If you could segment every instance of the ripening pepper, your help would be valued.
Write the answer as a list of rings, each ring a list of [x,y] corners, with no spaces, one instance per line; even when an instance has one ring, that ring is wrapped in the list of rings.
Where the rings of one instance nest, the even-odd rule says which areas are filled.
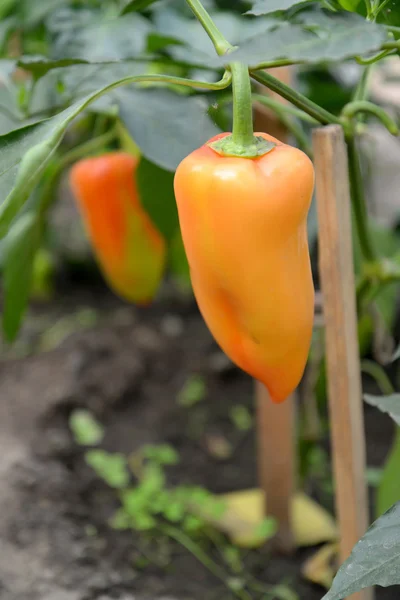
[[[71,186],[100,266],[111,288],[124,299],[140,305],[148,304],[155,295],[162,276],[165,262],[166,247],[164,239],[152,222],[141,204],[135,180],[135,173],[140,159],[123,152],[116,152],[81,160],[72,167],[70,175]]]
[[[229,134],[225,133],[215,137],[183,160],[176,171],[174,185],[182,234],[190,268],[194,293],[205,321],[223,351],[242,369],[265,384],[273,401],[281,402],[296,388],[304,371],[311,341],[314,307],[314,293],[308,246],[306,222],[314,185],[314,171],[311,161],[304,153],[263,133],[254,134],[276,144],[267,154],[254,158],[223,156],[209,145]]]

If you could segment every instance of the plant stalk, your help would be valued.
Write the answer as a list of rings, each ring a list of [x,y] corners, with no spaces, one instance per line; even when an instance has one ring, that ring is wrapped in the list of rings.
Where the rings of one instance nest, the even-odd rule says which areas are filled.
[[[371,262],[375,260],[376,256],[370,236],[369,232],[363,181],[358,150],[356,141],[352,135],[347,140],[348,155],[349,167],[350,185],[352,201],[355,217],[357,232],[363,257],[367,262]]]
[[[285,84],[270,74],[263,71],[255,71],[251,70],[250,74],[253,79],[269,88],[271,90],[277,93],[298,108],[299,108],[322,124],[324,125],[331,124],[342,124],[339,118],[324,109],[310,100],[306,97]]]
[[[225,55],[234,48],[226,39],[214,23],[211,17],[203,6],[200,0],[185,0],[211,40],[218,55]]]

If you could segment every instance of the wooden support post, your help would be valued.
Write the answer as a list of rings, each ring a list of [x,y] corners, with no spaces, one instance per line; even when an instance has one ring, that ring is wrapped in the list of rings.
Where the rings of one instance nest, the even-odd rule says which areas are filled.
[[[294,406],[294,397],[289,398],[283,404],[277,405],[272,403],[264,386],[256,381],[257,429],[257,445],[259,484],[265,495],[266,509],[267,514],[277,519],[279,526],[279,531],[275,539],[277,548],[283,552],[291,552],[294,547],[291,519],[291,504],[294,491],[295,467]],[[256,104],[254,112],[254,131],[263,131],[269,133],[281,141],[288,142],[288,132],[273,111],[260,104]],[[272,70],[275,76],[289,85],[292,78],[290,68],[285,67]],[[276,99],[285,102],[282,98],[276,95]],[[270,93],[265,87],[264,93]]]
[[[325,327],[328,385],[334,473],[336,488],[336,504],[340,530],[340,553],[342,562],[347,559],[354,545],[367,530],[368,524],[367,490],[365,475],[365,442],[358,340],[351,230],[351,217],[347,151],[342,128],[335,125],[313,130],[313,143],[316,174],[317,208],[319,227],[319,268],[323,298]],[[373,590],[364,590],[352,596],[352,600],[371,600]]]
[[[257,419],[258,461],[258,468],[259,484],[265,495],[266,513],[277,519],[279,526],[279,531],[274,541],[278,550],[286,553],[294,550],[294,543],[291,518],[291,505],[294,492],[295,465],[294,394],[282,404],[274,404],[270,399],[266,388],[260,383],[256,383]]]

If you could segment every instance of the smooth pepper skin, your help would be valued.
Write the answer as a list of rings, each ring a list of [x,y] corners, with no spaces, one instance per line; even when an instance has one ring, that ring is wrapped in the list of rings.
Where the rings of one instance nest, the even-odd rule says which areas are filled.
[[[267,154],[253,159],[221,156],[207,144],[228,134],[217,136],[185,158],[177,168],[174,184],[182,234],[190,268],[194,292],[201,312],[210,330],[224,352],[242,369],[265,384],[274,402],[283,402],[297,386],[304,371],[311,341],[314,307],[314,292],[308,247],[306,222],[314,185],[314,171],[312,163],[304,153],[264,133],[255,134],[275,143],[275,147]]]
[[[141,305],[146,305],[153,299],[163,274],[166,252],[165,241],[150,219],[141,204],[135,180],[135,174],[139,160],[126,152],[115,152],[81,160],[72,167],[70,174],[71,186],[99,264],[106,279],[116,294],[129,301]]]

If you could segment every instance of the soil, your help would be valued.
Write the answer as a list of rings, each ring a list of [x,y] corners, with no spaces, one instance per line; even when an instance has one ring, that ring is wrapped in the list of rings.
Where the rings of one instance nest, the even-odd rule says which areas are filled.
[[[75,287],[73,292],[66,290],[50,304],[31,310],[21,342],[0,362],[0,464],[2,485],[0,489],[0,600],[204,600],[233,598],[232,594],[191,555],[180,547],[174,547],[172,564],[166,569],[152,564],[143,569],[137,567],[137,534],[114,531],[106,523],[115,508],[115,494],[102,483],[85,464],[82,449],[75,444],[68,426],[68,418],[74,407],[88,408],[106,427],[104,449],[129,453],[145,444],[170,443],[180,452],[182,462],[171,470],[171,483],[197,483],[217,493],[252,487],[256,484],[254,431],[238,432],[229,418],[231,406],[244,403],[252,412],[252,382],[225,359],[213,342],[192,302],[165,297],[152,308],[138,311],[121,303],[101,287],[82,290]],[[249,569],[266,583],[289,582],[301,600],[320,600],[325,590],[302,579],[301,566],[311,551],[307,549],[289,558],[268,551],[251,553],[247,559]],[[373,409],[366,408],[369,465],[380,465],[388,449],[392,432],[390,420]],[[180,406],[177,397],[185,382],[194,373],[204,375],[207,392],[204,400],[190,409]],[[398,588],[378,589],[377,600],[393,600],[399,597]],[[218,451],[222,443],[231,449],[231,455],[223,459]]]

